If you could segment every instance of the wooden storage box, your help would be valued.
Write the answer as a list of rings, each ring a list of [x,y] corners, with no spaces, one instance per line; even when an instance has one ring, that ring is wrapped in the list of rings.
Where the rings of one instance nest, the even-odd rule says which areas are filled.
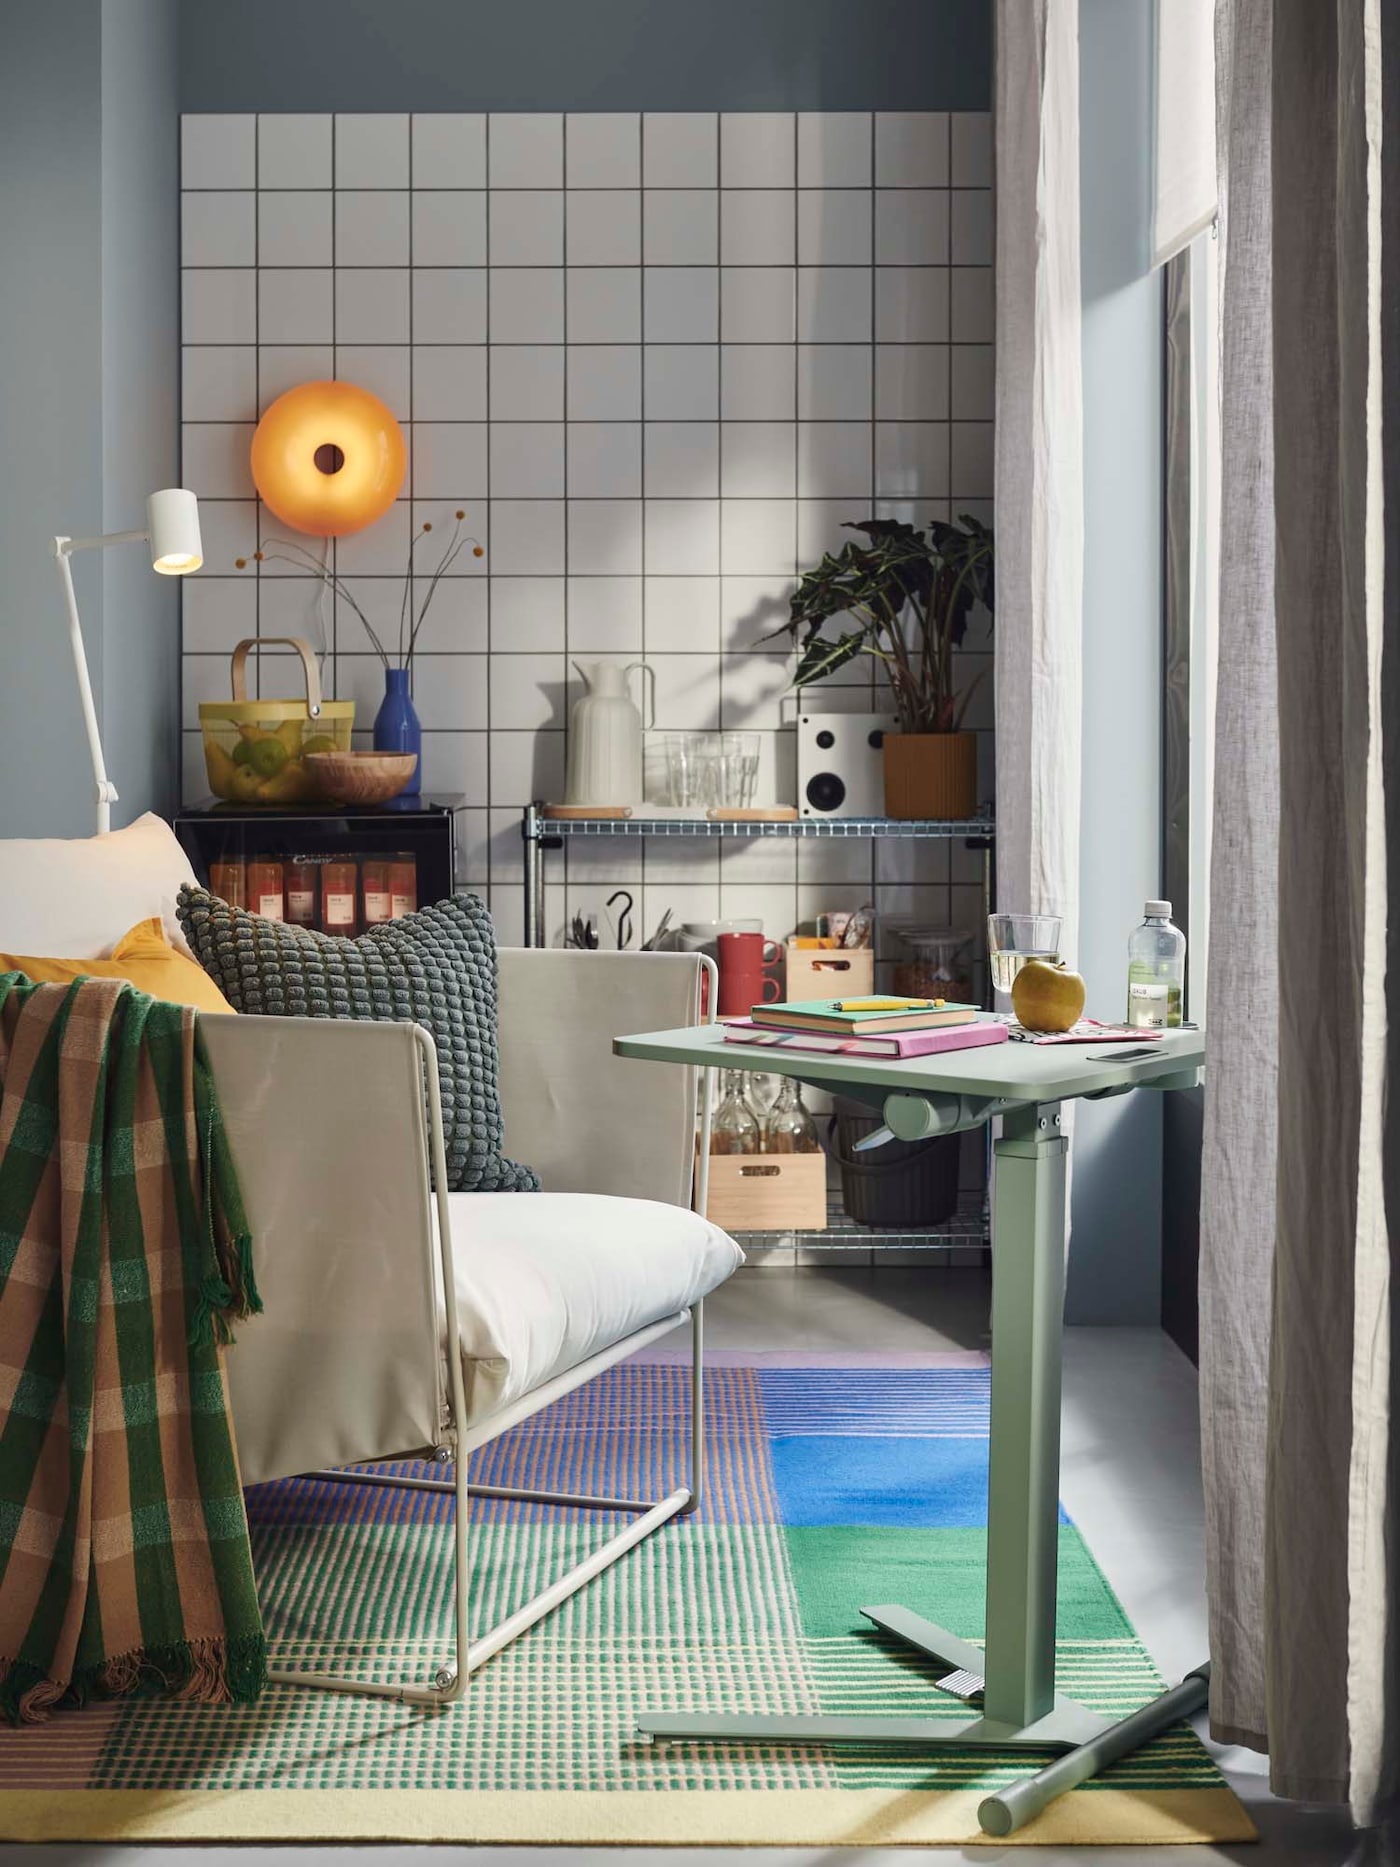
[[[827,1163],[825,1153],[803,1154],[715,1155],[710,1158],[707,1217],[727,1231],[809,1231],[825,1229],[827,1221]]]
[[[785,995],[788,1002],[868,996],[874,992],[874,954],[872,948],[816,948],[799,946],[789,940],[786,947],[786,976]]]

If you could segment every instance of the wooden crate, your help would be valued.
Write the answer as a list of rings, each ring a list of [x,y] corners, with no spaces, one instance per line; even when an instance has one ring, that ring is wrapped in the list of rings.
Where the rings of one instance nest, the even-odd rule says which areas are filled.
[[[713,1155],[710,1160],[707,1217],[727,1231],[822,1230],[827,1226],[826,1154],[817,1154]]]
[[[874,954],[871,948],[822,948],[800,947],[789,941],[786,948],[786,971],[785,998],[790,1002],[869,996],[874,992]]]

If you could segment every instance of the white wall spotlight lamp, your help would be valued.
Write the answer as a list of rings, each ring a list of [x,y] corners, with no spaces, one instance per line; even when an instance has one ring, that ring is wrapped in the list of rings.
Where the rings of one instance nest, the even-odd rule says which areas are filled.
[[[163,575],[183,576],[199,570],[203,560],[197,501],[195,494],[179,487],[154,492],[148,498],[146,528],[86,538],[54,537],[52,549],[64,588],[73,656],[96,787],[97,834],[107,834],[110,829],[110,807],[119,795],[107,776],[69,559],[73,552],[124,543],[148,542],[154,571]]]

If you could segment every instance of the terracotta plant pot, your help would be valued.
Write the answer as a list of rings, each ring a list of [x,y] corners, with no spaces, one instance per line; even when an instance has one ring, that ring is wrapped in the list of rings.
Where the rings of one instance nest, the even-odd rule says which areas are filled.
[[[935,734],[886,733],[883,743],[885,811],[891,819],[968,819],[977,813],[977,737],[973,731]]]

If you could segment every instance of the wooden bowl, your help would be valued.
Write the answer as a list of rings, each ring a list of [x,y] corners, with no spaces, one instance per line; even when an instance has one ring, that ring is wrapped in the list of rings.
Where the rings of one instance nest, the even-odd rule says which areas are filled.
[[[370,751],[338,751],[306,754],[305,761],[317,790],[329,801],[349,805],[371,805],[386,802],[400,794],[411,778],[417,763],[417,755],[412,753],[385,753]]]

